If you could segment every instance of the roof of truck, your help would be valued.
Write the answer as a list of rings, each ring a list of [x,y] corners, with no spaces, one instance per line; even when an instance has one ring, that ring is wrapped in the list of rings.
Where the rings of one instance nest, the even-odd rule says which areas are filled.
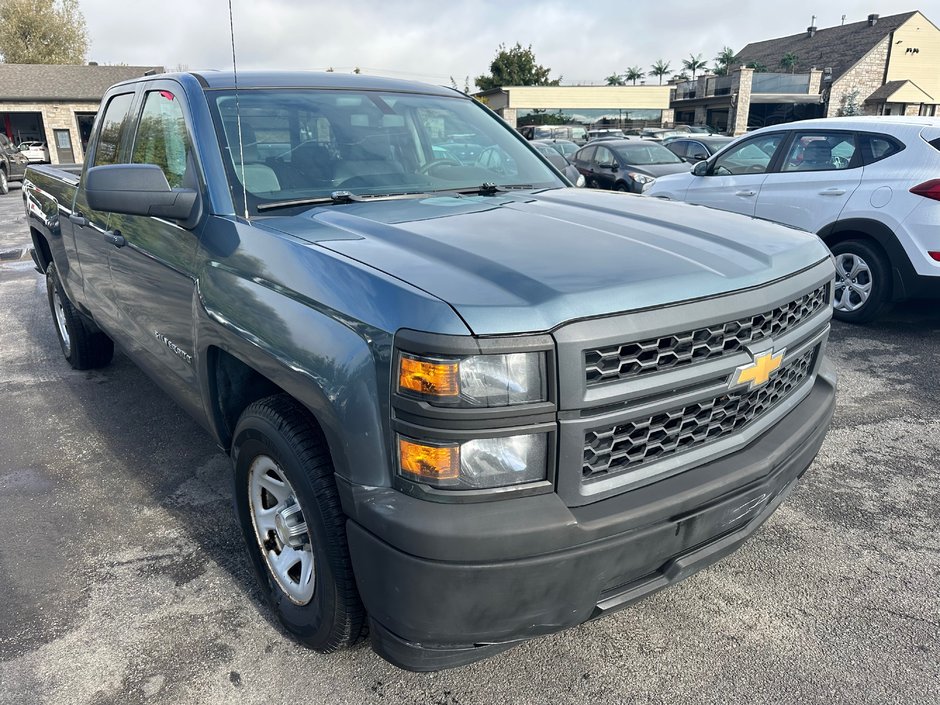
[[[421,93],[452,96],[459,93],[449,87],[429,85],[425,83],[360,74],[332,72],[297,71],[238,71],[238,88],[248,89],[269,87],[274,88],[292,87],[315,88],[376,90]],[[235,85],[235,78],[232,71],[191,71],[207,89],[232,89]]]

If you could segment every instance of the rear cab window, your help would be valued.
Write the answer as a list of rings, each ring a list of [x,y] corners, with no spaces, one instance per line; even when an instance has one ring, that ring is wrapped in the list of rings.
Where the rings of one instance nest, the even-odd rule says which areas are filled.
[[[103,114],[95,145],[92,166],[109,165],[117,163],[120,157],[120,149],[129,123],[128,116],[134,97],[134,93],[123,93],[114,96],[110,99]]]
[[[867,165],[875,163],[898,153],[904,149],[904,145],[892,136],[874,133],[859,133],[859,145],[863,163]]]

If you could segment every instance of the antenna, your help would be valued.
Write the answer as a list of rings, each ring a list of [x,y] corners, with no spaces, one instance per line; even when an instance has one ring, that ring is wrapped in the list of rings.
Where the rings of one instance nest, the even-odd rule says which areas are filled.
[[[240,113],[236,57],[235,48],[234,27],[232,7],[232,0],[228,0],[228,5],[230,20],[230,32],[232,49],[233,65],[234,85],[236,109],[236,119],[239,151],[241,178],[243,194],[244,212],[244,217],[249,224],[251,223],[248,208],[246,181],[244,167],[244,154],[241,122]]]
[[[845,22],[846,17],[846,13],[841,16],[841,23],[843,27]]]

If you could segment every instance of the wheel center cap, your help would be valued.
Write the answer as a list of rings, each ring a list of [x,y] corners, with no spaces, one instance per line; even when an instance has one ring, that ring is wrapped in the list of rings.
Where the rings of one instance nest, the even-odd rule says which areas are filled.
[[[294,548],[299,548],[307,542],[307,527],[302,512],[297,504],[290,504],[276,513],[274,518],[275,530],[279,542],[283,545],[288,545]]]

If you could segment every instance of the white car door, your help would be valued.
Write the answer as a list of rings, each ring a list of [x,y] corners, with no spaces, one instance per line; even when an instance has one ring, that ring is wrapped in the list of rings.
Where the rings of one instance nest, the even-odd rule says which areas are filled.
[[[704,174],[693,179],[689,185],[685,198],[688,202],[754,216],[759,194],[775,155],[779,150],[786,136],[785,132],[774,132],[754,136],[726,149],[710,162]]]
[[[819,130],[797,131],[779,167],[765,179],[759,194],[755,214],[760,217],[814,232],[835,221],[853,193],[859,186],[864,171],[855,133]]]

